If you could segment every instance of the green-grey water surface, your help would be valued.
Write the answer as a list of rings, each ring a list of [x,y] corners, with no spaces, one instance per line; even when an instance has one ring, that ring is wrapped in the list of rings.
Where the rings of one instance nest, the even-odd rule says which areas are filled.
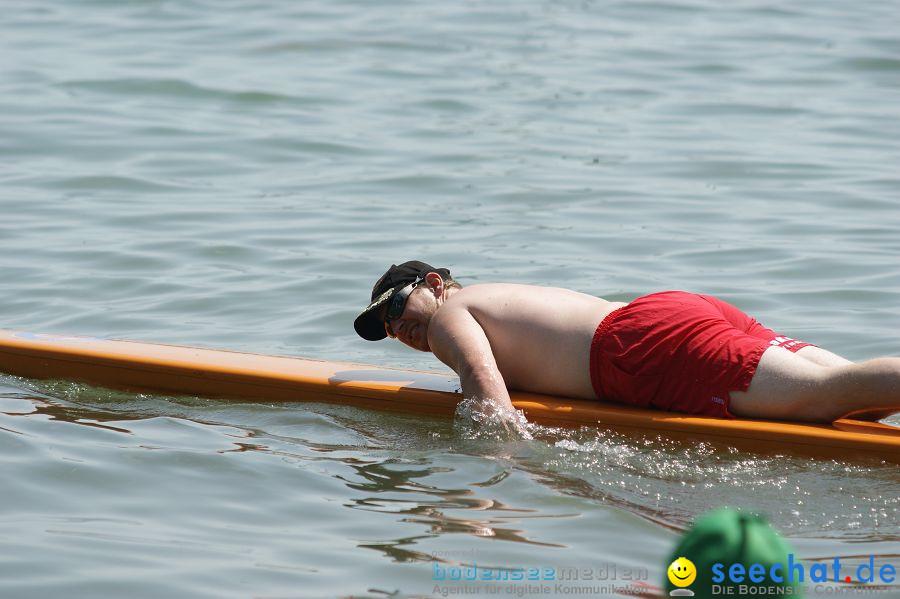
[[[0,25],[0,327],[197,345],[437,370],[435,359],[393,344],[361,342],[350,325],[376,278],[388,264],[417,257],[450,268],[463,284],[493,281],[565,286],[619,301],[668,287],[717,294],[777,329],[856,359],[900,353],[900,76],[899,3],[704,1],[332,2],[34,0],[7,4]],[[121,393],[65,382],[41,382],[0,375],[0,590],[4,597],[301,597],[434,595],[433,566],[646,568],[657,586],[678,533],[698,515],[721,504],[763,511],[807,560],[876,555],[900,565],[900,473],[888,463],[756,454],[723,446],[589,428],[573,431],[535,429],[535,440],[499,438],[458,422],[310,403],[277,405]]]

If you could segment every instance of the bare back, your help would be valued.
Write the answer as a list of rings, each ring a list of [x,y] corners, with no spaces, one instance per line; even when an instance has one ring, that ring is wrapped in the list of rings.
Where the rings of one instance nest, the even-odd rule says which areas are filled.
[[[592,338],[599,324],[609,313],[626,304],[619,302],[609,302],[600,298],[565,289],[512,284],[480,284],[466,287],[454,292],[435,313],[433,326],[439,326],[443,316],[455,311],[467,311],[480,325],[489,341],[498,368],[508,388],[527,391],[582,398],[594,398],[589,371],[589,354]]]

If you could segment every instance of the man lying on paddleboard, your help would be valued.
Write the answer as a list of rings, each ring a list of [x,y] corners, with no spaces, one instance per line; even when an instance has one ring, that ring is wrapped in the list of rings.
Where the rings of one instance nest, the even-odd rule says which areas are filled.
[[[585,399],[599,398],[631,405],[720,417],[747,417],[829,422],[853,412],[870,411],[870,416],[882,417],[900,409],[900,358],[879,358],[856,364],[823,349],[770,330],[731,305],[710,296],[670,291],[643,296],[629,303],[612,302],[571,290],[515,284],[479,284],[462,288],[445,268],[435,268],[422,262],[412,261],[393,266],[375,283],[369,306],[355,319],[354,328],[362,338],[375,341],[393,336],[414,349],[431,352],[459,375],[464,397],[512,410],[508,389]]]

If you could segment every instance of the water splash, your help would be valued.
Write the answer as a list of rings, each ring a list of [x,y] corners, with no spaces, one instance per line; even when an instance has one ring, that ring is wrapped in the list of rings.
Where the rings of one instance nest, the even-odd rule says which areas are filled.
[[[531,430],[539,426],[529,422],[521,410],[511,409],[494,400],[482,400],[471,398],[466,398],[459,403],[456,409],[454,422],[455,428],[464,438],[473,439],[486,439],[490,438],[510,440],[534,440]]]

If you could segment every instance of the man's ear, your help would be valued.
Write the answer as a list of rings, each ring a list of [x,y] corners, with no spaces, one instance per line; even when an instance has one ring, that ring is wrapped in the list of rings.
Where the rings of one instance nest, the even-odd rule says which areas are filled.
[[[443,293],[444,289],[444,283],[441,277],[438,273],[434,272],[430,272],[425,275],[425,280],[429,286],[432,290],[436,297],[440,297]]]

